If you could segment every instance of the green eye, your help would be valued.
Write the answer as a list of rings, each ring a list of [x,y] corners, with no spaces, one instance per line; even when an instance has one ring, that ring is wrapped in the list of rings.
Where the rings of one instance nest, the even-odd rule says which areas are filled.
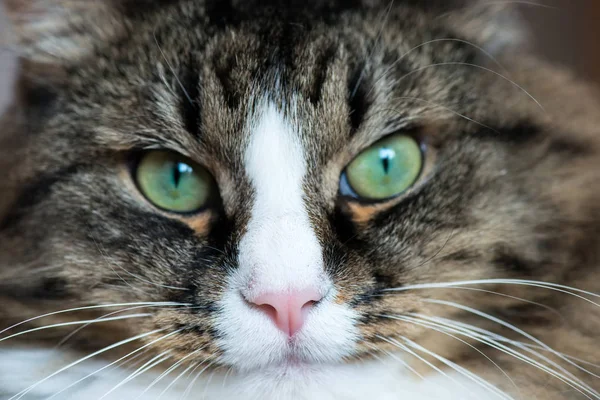
[[[152,151],[143,156],[138,165],[136,173],[137,184],[148,200],[158,207],[171,212],[186,213],[197,211],[206,205],[215,189],[214,179],[207,170],[191,162],[182,156],[177,154],[165,151]]]
[[[364,151],[347,166],[345,174],[348,184],[355,194],[362,198],[373,200],[384,200],[400,194],[412,186],[417,179],[421,171],[423,163],[423,154],[417,141],[408,135],[396,134],[383,139]]]

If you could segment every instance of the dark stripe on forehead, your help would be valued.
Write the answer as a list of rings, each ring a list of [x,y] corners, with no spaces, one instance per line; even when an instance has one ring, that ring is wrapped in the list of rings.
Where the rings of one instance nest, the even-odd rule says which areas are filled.
[[[182,112],[183,120],[187,131],[191,134],[195,136],[199,134],[201,107],[199,96],[200,87],[199,74],[197,70],[191,62],[187,65],[184,76],[181,79]]]
[[[39,176],[31,183],[24,187],[14,204],[14,206],[0,223],[0,231],[4,231],[13,227],[24,217],[29,213],[32,208],[41,202],[52,193],[53,186],[68,179],[86,165],[81,164],[75,164],[51,173],[43,174]]]
[[[366,63],[359,63],[353,72],[348,82],[348,100],[352,133],[356,132],[364,120],[367,112],[371,104],[368,97],[372,83],[371,78],[368,73]]]
[[[248,82],[240,82],[236,81],[235,77],[238,59],[236,54],[232,54],[227,51],[216,53],[213,65],[215,75],[221,86],[228,107],[233,110],[237,109],[241,100],[240,88],[250,83]]]
[[[235,15],[232,2],[231,0],[211,0],[207,1],[206,8],[207,14],[210,22],[219,28],[223,28],[232,24]]]
[[[299,22],[310,24],[316,20],[327,21],[337,21],[342,12],[354,9],[364,9],[366,5],[360,0],[239,0],[208,0],[206,6],[207,14],[211,23],[219,27],[236,26],[245,21],[254,22],[258,19],[268,20],[271,24],[276,21]]]
[[[322,96],[323,86],[328,76],[328,70],[330,65],[336,57],[337,49],[334,45],[330,45],[322,49],[313,67],[312,76],[312,84],[310,90],[309,98],[312,104],[315,105],[319,103]]]

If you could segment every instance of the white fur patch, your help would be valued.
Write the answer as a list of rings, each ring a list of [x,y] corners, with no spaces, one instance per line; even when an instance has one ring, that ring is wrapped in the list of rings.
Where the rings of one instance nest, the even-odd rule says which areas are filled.
[[[190,374],[186,374],[174,385],[165,391],[168,385],[186,369],[184,365],[163,378],[139,400],[232,400],[236,399],[253,400],[397,400],[452,400],[497,398],[494,394],[464,377],[450,373],[447,377],[434,373],[423,380],[408,372],[397,359],[388,358],[354,365],[316,366],[308,370],[292,372],[279,369],[268,369],[246,374],[213,374],[205,371],[186,395],[186,391],[201,368]],[[8,399],[76,358],[77,356],[50,350],[32,349],[0,350],[0,398]],[[133,370],[107,368],[53,398],[60,400],[97,400],[133,372]],[[46,399],[85,376],[105,366],[101,361],[90,361],[79,365],[36,387],[25,396],[23,400]],[[109,400],[137,399],[162,371],[149,371],[122,386],[104,399]],[[167,361],[163,367],[171,366]]]
[[[355,326],[356,313],[348,307],[334,302],[336,292],[330,280],[324,273],[322,250],[311,225],[303,198],[303,182],[306,172],[304,152],[299,136],[301,127],[283,116],[273,103],[265,102],[251,118],[247,129],[250,139],[245,155],[246,171],[255,193],[246,234],[241,238],[238,267],[229,278],[228,287],[220,304],[220,311],[215,324],[222,338],[219,344],[224,351],[224,360],[244,372],[287,363],[291,357],[309,363],[336,363],[353,353],[359,332]],[[315,287],[325,297],[308,314],[303,328],[291,343],[264,312],[250,306],[246,300],[263,293],[306,289]]]
[[[325,293],[329,285],[324,281],[322,253],[319,243],[310,223],[303,199],[303,181],[306,171],[304,152],[299,135],[300,128],[284,117],[274,104],[266,102],[251,119],[252,123],[249,128],[250,141],[245,153],[245,161],[246,173],[255,191],[255,196],[246,233],[240,243],[239,268],[242,274],[249,280],[243,291],[249,299],[263,292],[279,292],[318,286]]]

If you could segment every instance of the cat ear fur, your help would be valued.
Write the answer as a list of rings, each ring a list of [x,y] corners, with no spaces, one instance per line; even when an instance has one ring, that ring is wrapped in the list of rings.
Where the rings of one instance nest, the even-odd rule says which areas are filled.
[[[491,54],[497,54],[507,49],[522,46],[529,42],[528,38],[529,34],[522,19],[518,2],[509,2],[490,0],[455,0],[445,2],[444,8],[439,14],[438,18],[460,32],[467,38],[482,44],[486,51]]]
[[[80,60],[89,54],[95,44],[107,41],[123,34],[123,24],[122,19],[111,1],[101,0],[4,0],[3,4],[11,23],[8,44],[14,46],[18,54],[24,59],[35,63],[61,65]]]
[[[13,42],[22,58],[38,63],[61,65],[80,60],[88,55],[96,43],[102,43],[116,38],[124,34],[126,21],[118,10],[118,3],[124,0],[0,0],[4,2],[9,18],[12,22]],[[519,22],[519,14],[511,2],[500,2],[492,0],[404,0],[397,3],[410,2],[436,14],[436,18],[457,30],[467,38],[482,44],[489,53],[495,54],[509,47],[525,42],[526,35]]]

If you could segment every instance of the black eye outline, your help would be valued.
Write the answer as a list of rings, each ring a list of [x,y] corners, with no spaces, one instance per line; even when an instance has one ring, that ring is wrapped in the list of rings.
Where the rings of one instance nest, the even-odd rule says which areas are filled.
[[[188,157],[178,152],[167,149],[158,148],[156,149],[145,149],[132,151],[127,162],[130,178],[133,182],[135,188],[148,204],[154,208],[164,213],[186,218],[191,218],[202,214],[208,211],[216,208],[219,203],[220,195],[219,186],[214,176],[208,168],[192,160]],[[190,211],[176,211],[166,208],[160,206],[150,199],[141,186],[138,177],[138,172],[140,165],[146,156],[155,152],[165,152],[181,160],[177,162],[193,167],[196,166],[204,170],[210,176],[212,189],[209,194],[207,199],[201,207]]]
[[[383,204],[405,196],[415,190],[423,180],[425,170],[426,170],[428,158],[427,156],[429,148],[426,143],[420,135],[411,130],[407,132],[403,131],[397,131],[384,136],[363,149],[357,154],[353,158],[344,168],[340,176],[338,187],[338,196],[347,200],[354,201],[367,205]],[[381,199],[374,199],[361,196],[353,189],[349,182],[347,175],[347,168],[352,162],[364,152],[374,146],[379,142],[398,134],[409,136],[417,143],[421,153],[421,167],[413,183],[404,190],[395,195]]]

